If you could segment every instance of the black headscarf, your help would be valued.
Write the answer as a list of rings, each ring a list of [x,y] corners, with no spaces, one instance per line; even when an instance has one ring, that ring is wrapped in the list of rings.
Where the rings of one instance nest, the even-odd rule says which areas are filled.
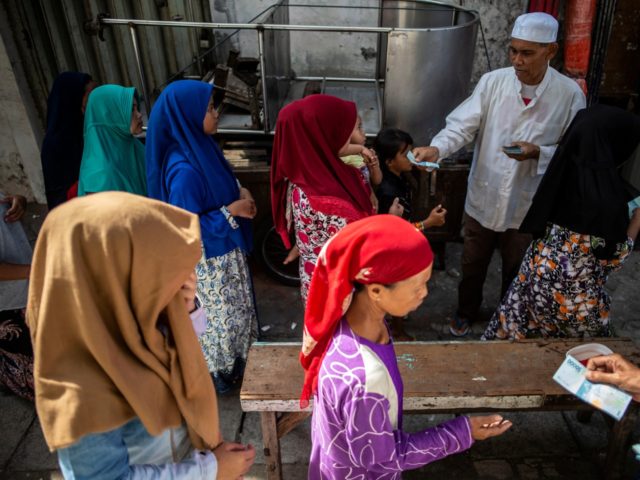
[[[625,242],[629,219],[627,203],[633,196],[620,175],[619,167],[628,160],[640,142],[640,117],[620,109],[602,105],[595,105],[578,112],[561,141],[534,197],[530,208],[519,230],[530,233],[539,238],[543,235],[548,223],[556,224],[580,234],[597,236],[605,239],[605,245],[594,250],[595,257],[603,259],[612,257],[617,243]]]
[[[85,73],[73,72],[63,72],[55,79],[48,99],[47,112],[47,128],[41,151],[41,158],[48,206],[50,210],[65,201],[67,191],[78,179],[83,149],[83,115],[81,109],[86,85],[92,80],[91,76]]]

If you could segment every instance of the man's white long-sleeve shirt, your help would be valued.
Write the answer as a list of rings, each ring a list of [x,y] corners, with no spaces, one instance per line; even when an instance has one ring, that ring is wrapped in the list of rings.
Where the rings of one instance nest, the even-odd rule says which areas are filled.
[[[465,211],[486,228],[496,231],[519,227],[529,208],[534,194],[561,137],[578,111],[586,106],[585,96],[573,80],[548,67],[542,82],[536,88],[534,97],[527,106],[522,99],[522,86],[512,67],[492,71],[482,76],[471,96],[447,116],[445,128],[434,137],[430,144],[440,150],[440,158],[447,157],[477,138],[469,178]],[[539,160],[516,161],[503,153],[502,147],[517,141],[529,142],[540,147]]]

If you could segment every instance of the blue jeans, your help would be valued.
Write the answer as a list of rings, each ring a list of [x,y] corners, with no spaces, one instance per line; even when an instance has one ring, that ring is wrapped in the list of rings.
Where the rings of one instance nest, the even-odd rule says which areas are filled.
[[[135,418],[124,425],[108,432],[84,435],[78,442],[68,447],[58,450],[58,461],[64,478],[68,480],[108,480],[133,479],[137,480],[192,479],[211,479],[217,476],[217,462],[212,452],[191,451],[185,426],[174,429],[165,430],[162,434],[154,437],[149,434],[139,419]]]

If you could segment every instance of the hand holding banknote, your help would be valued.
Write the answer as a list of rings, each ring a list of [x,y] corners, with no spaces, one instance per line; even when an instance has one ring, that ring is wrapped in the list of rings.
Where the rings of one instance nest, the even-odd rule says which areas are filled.
[[[631,394],[635,401],[640,401],[640,369],[617,353],[610,355],[593,357],[588,361],[587,366],[588,371],[585,377],[590,381],[596,383],[603,383],[615,386]]]

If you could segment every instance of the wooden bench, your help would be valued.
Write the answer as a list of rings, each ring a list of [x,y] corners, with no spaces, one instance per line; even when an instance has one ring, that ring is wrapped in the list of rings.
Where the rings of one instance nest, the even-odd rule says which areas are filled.
[[[636,364],[640,363],[640,354],[629,339],[601,339],[577,340],[534,340],[515,343],[505,342],[417,342],[399,343],[395,345],[400,370],[404,383],[404,413],[447,413],[527,411],[590,410],[589,406],[567,392],[553,381],[552,376],[562,362],[567,350],[581,343],[596,341],[627,357]],[[300,343],[255,343],[250,350],[240,396],[243,412],[260,412],[267,474],[269,479],[282,479],[282,472],[279,439],[312,413],[310,408],[302,412],[299,407],[299,396],[303,379],[303,371],[298,360]],[[628,440],[638,414],[638,405],[633,401],[624,418],[612,425],[607,449],[605,470],[607,479],[620,477]]]

